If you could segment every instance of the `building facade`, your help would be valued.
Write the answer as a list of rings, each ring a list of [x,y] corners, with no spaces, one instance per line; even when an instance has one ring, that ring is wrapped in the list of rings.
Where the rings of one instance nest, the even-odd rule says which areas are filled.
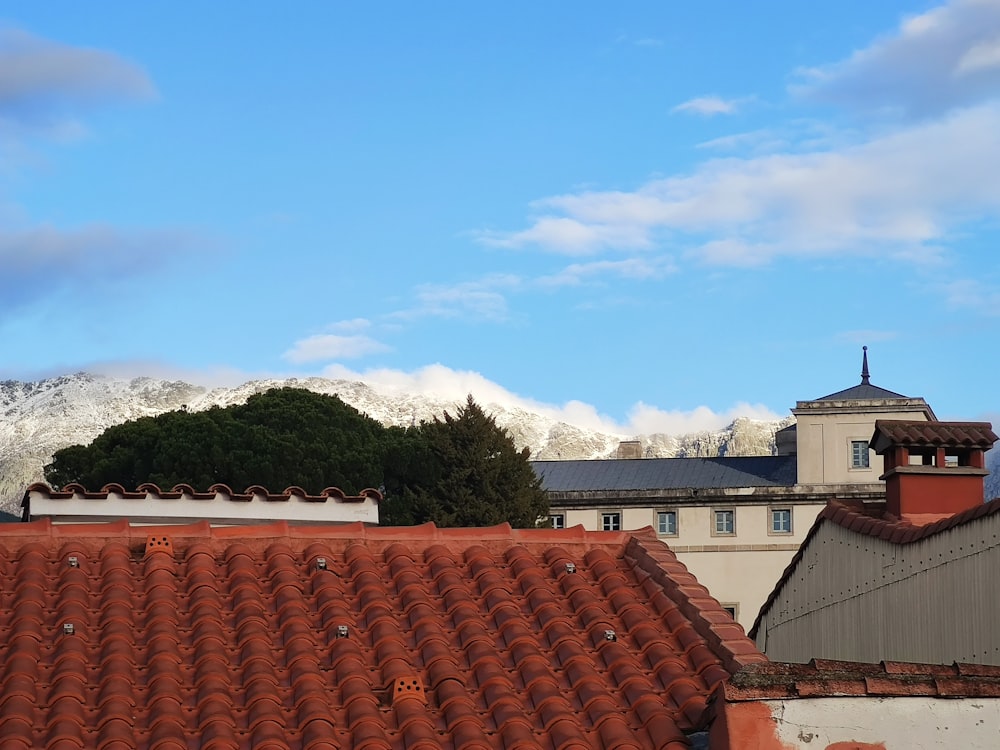
[[[886,502],[878,504],[833,503],[822,511],[806,539],[763,606],[749,634],[771,659],[792,662],[821,658],[874,662],[886,660],[934,663],[974,663],[1000,665],[1000,599],[997,595],[996,571],[1000,568],[1000,498],[983,504],[983,454],[997,439],[989,423],[878,421],[871,443],[886,460]]]
[[[819,514],[832,499],[848,499],[866,504],[885,500],[881,457],[868,446],[877,419],[928,421],[936,418],[924,398],[912,398],[871,384],[866,348],[864,349],[860,384],[812,400],[798,401],[793,411],[797,423],[776,433],[776,456],[657,459],[635,458],[588,461],[535,461],[533,465],[549,495],[553,527],[581,525],[587,530],[653,528],[681,560],[743,626],[748,628]]]

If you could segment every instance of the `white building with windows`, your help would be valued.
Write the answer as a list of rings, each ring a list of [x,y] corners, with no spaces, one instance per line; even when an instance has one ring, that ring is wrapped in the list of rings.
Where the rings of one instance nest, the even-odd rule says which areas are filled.
[[[868,447],[877,419],[935,421],[933,412],[923,398],[910,398],[871,384],[865,350],[860,384],[813,400],[798,401],[793,411],[797,423],[776,434],[776,456],[655,459],[647,458],[532,462],[550,498],[551,520],[554,527],[581,525],[586,529],[614,531],[652,526],[704,586],[748,628],[821,510],[834,498],[876,502],[885,499],[882,459]]]

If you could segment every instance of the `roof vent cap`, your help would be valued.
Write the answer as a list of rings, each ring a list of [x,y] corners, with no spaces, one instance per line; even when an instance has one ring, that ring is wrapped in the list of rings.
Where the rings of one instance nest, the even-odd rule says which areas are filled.
[[[320,571],[328,569],[327,561],[325,557],[318,557],[315,562],[316,570],[320,570]]]
[[[615,630],[611,629],[606,629],[604,632],[604,637],[605,641],[617,641],[617,635]]]
[[[567,573],[575,573],[577,570],[575,563],[570,562],[565,564],[565,568]]]
[[[79,567],[79,561],[77,556],[69,556],[67,559],[68,567],[75,568]]]
[[[348,627],[345,625],[337,625],[337,638],[344,638],[348,637],[349,633]]]
[[[73,635],[75,632],[75,627],[73,623],[63,623],[63,631],[64,635]]]

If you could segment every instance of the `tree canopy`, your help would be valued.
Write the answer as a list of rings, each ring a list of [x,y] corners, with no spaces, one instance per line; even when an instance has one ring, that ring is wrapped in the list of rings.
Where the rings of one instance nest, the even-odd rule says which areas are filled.
[[[45,470],[46,480],[59,487],[74,482],[97,488],[113,482],[132,488],[148,481],[166,489],[184,483],[201,490],[219,482],[238,490],[259,484],[276,492],[295,485],[314,495],[331,486],[353,495],[367,487],[384,487],[385,499],[380,507],[380,523],[402,525],[433,521],[441,526],[490,525],[506,521],[517,527],[531,527],[548,513],[548,501],[529,463],[527,449],[518,452],[509,434],[470,397],[458,411],[411,428],[386,427],[334,397],[294,388],[279,388],[253,396],[243,405],[197,412],[175,411],[110,427],[87,446],[73,446],[57,451]]]

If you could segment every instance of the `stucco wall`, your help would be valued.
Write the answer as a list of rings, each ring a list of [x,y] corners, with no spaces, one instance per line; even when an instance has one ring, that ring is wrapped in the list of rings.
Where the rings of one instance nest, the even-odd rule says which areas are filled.
[[[1000,698],[946,699],[919,697],[840,697],[830,698],[775,700],[725,704],[712,726],[709,737],[709,750],[923,750],[933,748],[954,748],[992,750],[1000,746]]]

